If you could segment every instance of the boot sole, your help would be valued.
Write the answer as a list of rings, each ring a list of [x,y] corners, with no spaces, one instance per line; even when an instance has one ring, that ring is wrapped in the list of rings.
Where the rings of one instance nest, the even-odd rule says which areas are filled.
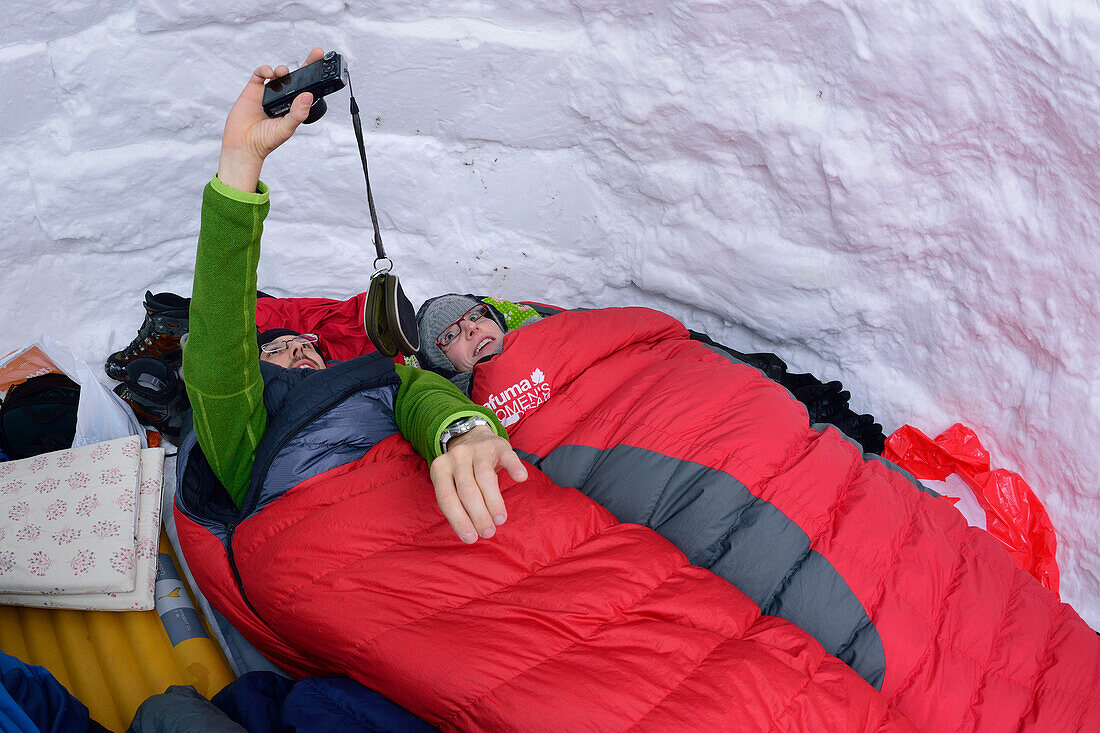
[[[111,354],[105,363],[104,368],[105,373],[112,379],[125,383],[128,382],[126,371],[127,364],[133,360],[141,357],[137,356],[127,359],[123,359],[115,354]],[[176,348],[159,356],[151,357],[161,359],[171,368],[178,368],[182,366],[182,348]]]

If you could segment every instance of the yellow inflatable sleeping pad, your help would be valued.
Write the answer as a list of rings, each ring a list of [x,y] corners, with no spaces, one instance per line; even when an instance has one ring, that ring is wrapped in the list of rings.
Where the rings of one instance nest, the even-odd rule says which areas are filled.
[[[125,732],[140,702],[172,685],[193,685],[199,693],[209,698],[235,678],[222,652],[198,617],[188,613],[186,606],[193,603],[184,584],[163,581],[159,575],[156,594],[161,612],[170,607],[163,622],[157,610],[139,612],[81,611],[0,606],[0,649],[26,663],[47,668],[68,690],[89,708],[92,718],[112,731]],[[170,557],[178,572],[178,564],[168,539],[162,532],[159,552]],[[165,626],[183,617],[191,621],[172,627],[176,643],[171,642]]]

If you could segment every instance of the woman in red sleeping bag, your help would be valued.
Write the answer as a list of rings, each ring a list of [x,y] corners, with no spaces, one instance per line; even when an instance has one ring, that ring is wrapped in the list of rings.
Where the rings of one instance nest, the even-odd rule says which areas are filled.
[[[639,307],[559,313],[514,330],[494,303],[454,294],[429,300],[420,310],[421,360],[463,387],[507,426],[513,447],[559,485],[576,487],[612,511],[619,520],[651,526],[685,552],[689,560],[728,579],[755,600],[763,611],[795,622],[862,675],[923,730],[1100,730],[1100,639],[1067,604],[1014,564],[1007,551],[984,531],[970,527],[953,507],[889,462],[861,451],[833,427],[808,425],[805,409],[784,388],[726,353],[692,339],[682,325],[665,314]]]

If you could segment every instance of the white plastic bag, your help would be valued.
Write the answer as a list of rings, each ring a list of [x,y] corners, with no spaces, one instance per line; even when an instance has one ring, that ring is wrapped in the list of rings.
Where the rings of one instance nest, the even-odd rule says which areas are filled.
[[[78,405],[76,429],[73,448],[132,435],[140,436],[142,448],[147,447],[146,433],[127,404],[100,382],[90,367],[66,346],[44,334],[0,359],[0,370],[4,370],[22,355],[36,348],[50,360],[57,368],[81,387]],[[22,380],[38,373],[33,371],[22,374],[8,374]]]

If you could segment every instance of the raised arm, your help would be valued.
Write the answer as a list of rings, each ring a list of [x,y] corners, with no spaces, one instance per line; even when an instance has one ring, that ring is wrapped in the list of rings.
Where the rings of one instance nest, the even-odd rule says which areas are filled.
[[[198,441],[216,475],[239,507],[249,484],[257,446],[267,427],[255,334],[256,270],[260,254],[261,226],[269,208],[267,190],[258,180],[265,157],[288,139],[307,116],[312,95],[300,95],[285,118],[268,118],[262,108],[264,81],[289,72],[286,66],[262,66],[255,70],[229,113],[224,130],[218,174],[205,189],[192,295],[188,341],[184,351],[184,374]],[[307,63],[322,57],[321,49],[313,49],[307,58]]]

